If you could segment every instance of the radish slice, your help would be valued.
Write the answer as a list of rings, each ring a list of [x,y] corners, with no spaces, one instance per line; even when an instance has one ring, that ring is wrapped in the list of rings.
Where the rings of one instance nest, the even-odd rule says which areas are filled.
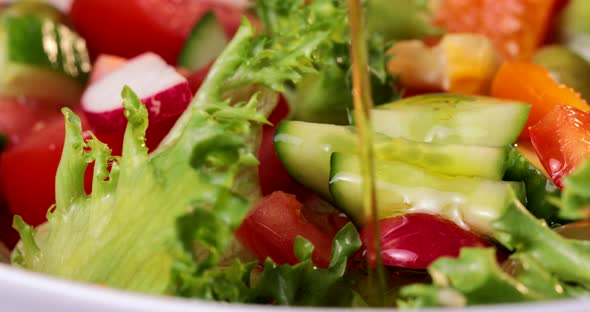
[[[149,111],[149,122],[153,124],[173,116],[177,116],[185,110],[192,97],[191,89],[186,79],[176,71],[174,67],[169,66],[162,58],[155,54],[150,52],[138,56],[130,60],[122,66],[101,79],[97,80],[89,86],[83,94],[81,106],[85,113],[91,127],[96,131],[117,131],[124,128],[127,122],[124,116],[124,110],[120,94],[124,85],[130,86],[137,94]]]

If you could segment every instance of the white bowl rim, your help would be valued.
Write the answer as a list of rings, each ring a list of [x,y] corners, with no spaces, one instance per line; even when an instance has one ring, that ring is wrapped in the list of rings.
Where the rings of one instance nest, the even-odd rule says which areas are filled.
[[[218,312],[227,311],[248,311],[313,312],[337,311],[346,309],[330,308],[281,307],[265,305],[251,305],[222,303],[172,297],[146,295],[65,280],[21,269],[4,264],[0,264],[0,307],[2,311],[30,311],[43,309],[45,311],[142,311],[178,312],[202,310]],[[581,298],[529,304],[511,304],[480,306],[466,308],[459,311],[471,312],[532,311],[538,312],[569,311],[575,312],[590,311],[590,298]],[[427,309],[422,311],[453,311],[453,309]],[[355,311],[367,311],[376,309],[355,309]]]

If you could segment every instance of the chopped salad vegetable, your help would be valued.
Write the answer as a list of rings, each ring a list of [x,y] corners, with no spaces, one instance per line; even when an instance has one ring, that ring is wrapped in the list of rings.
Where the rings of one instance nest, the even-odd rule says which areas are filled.
[[[11,265],[62,278],[136,292],[227,302],[350,307],[380,305],[414,308],[554,300],[590,295],[590,175],[590,121],[584,87],[589,53],[579,42],[585,28],[570,19],[588,8],[577,1],[544,0],[534,5],[520,0],[485,1],[394,1],[368,0],[366,5],[368,62],[372,101],[379,105],[371,110],[377,220],[364,207],[358,132],[364,131],[351,115],[353,91],[347,2],[339,0],[257,0],[252,8],[232,7],[221,1],[148,1],[74,0],[70,12],[62,13],[45,4],[29,0],[0,9],[0,123],[0,242],[0,262],[6,261],[4,244],[11,249]],[[17,244],[7,220],[9,210],[20,239]],[[109,17],[113,20],[100,28],[96,22]]]

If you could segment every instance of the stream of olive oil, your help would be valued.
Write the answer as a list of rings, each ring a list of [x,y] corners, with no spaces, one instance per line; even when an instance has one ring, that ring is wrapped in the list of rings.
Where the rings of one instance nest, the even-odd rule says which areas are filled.
[[[373,138],[370,116],[373,105],[372,101],[370,79],[369,75],[366,30],[361,0],[349,0],[349,20],[351,40],[350,48],[352,59],[353,98],[355,123],[358,131],[359,148],[362,173],[363,201],[363,210],[370,213],[369,225],[372,232],[372,246],[368,246],[367,259],[375,258],[375,263],[368,262],[370,284],[376,288],[372,290],[376,295],[377,302],[371,303],[383,307],[385,300],[385,275],[381,257],[381,252],[374,173]]]

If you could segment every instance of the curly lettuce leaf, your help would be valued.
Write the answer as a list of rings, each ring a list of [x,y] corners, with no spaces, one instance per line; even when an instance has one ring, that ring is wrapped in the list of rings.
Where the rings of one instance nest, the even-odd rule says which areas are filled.
[[[590,271],[586,268],[590,268],[590,250],[578,241],[565,238],[550,229],[544,221],[534,218],[518,200],[513,199],[512,204],[508,205],[502,215],[493,222],[494,236],[502,245],[521,254],[529,256],[542,265],[544,269],[552,274],[561,281],[579,284],[590,288]]]
[[[560,283],[534,259],[526,255],[516,254],[512,257],[519,260],[522,268],[516,276],[512,276],[502,270],[497,262],[494,248],[463,248],[458,258],[442,258],[434,262],[428,269],[433,279],[433,285],[418,284],[409,286],[402,289],[402,295],[408,299],[400,304],[405,307],[417,307],[440,306],[454,307],[468,305],[534,301],[564,298],[567,294],[564,286]]]
[[[286,93],[293,112],[293,119],[317,122],[340,124],[346,124],[348,120],[347,111],[352,105],[351,63],[349,48],[349,33],[346,1],[317,0],[310,3],[303,0],[282,1],[278,0],[257,0],[256,11],[262,22],[265,30],[274,36],[283,36],[290,33],[290,29],[312,22],[320,27],[329,27],[332,31],[329,37],[324,40],[314,54],[317,71],[304,75],[303,80],[295,86],[288,88]],[[369,68],[371,76],[372,93],[375,103],[382,104],[397,98],[394,89],[394,78],[385,70],[388,57],[386,53],[388,46],[379,32],[371,32],[369,38]]]
[[[224,255],[234,247],[233,231],[240,223],[249,208],[250,199],[255,199],[259,193],[255,176],[256,160],[260,129],[277,98],[276,90],[281,90],[286,83],[296,81],[304,74],[314,70],[312,56],[316,47],[330,34],[330,30],[310,24],[293,29],[290,36],[283,38],[255,34],[255,28],[245,20],[234,37],[212,67],[209,74],[190,105],[156,151],[149,155],[144,141],[147,124],[147,111],[135,94],[126,86],[122,93],[127,121],[122,157],[111,157],[109,148],[95,138],[84,142],[79,118],[69,110],[64,110],[66,122],[66,140],[56,179],[56,205],[48,213],[48,221],[42,230],[34,230],[17,217],[14,224],[22,236],[22,246],[14,255],[14,263],[28,269],[70,279],[130,290],[156,294],[182,294],[183,285],[179,276],[210,277],[207,283],[215,283]],[[84,173],[89,163],[94,163],[92,194],[86,194],[84,187]],[[188,233],[183,224],[191,226]]]
[[[224,266],[216,266],[197,274],[190,274],[198,263],[188,260],[182,263],[177,263],[176,277],[180,286],[178,294],[183,296],[230,302],[251,303],[271,303],[285,305],[312,306],[350,306],[354,299],[360,301],[344,277],[346,267],[349,258],[361,245],[360,237],[351,223],[339,230],[333,241],[332,260],[328,269],[317,268],[313,263],[311,258],[313,247],[310,242],[300,237],[296,239],[294,250],[301,262],[295,265],[277,265],[268,258],[262,267],[256,267],[257,261],[246,263],[234,260]],[[192,242],[199,233],[192,230],[196,227],[190,223],[182,224],[189,235],[184,237],[186,242]],[[208,219],[195,218],[193,222],[208,222]]]
[[[355,299],[360,300],[345,279],[344,276],[349,257],[360,248],[362,243],[354,226],[350,222],[338,232],[334,239],[332,250],[331,262],[327,270],[315,267],[311,259],[313,248],[311,243],[300,237],[296,241],[294,248],[296,256],[302,261],[295,265],[277,265],[268,259],[265,263],[263,271],[252,286],[252,290],[247,301],[257,303],[275,303],[283,305],[316,306],[350,306]]]
[[[564,187],[561,199],[559,213],[561,217],[568,219],[586,219],[590,218],[590,158],[585,161],[571,174],[564,179]]]

